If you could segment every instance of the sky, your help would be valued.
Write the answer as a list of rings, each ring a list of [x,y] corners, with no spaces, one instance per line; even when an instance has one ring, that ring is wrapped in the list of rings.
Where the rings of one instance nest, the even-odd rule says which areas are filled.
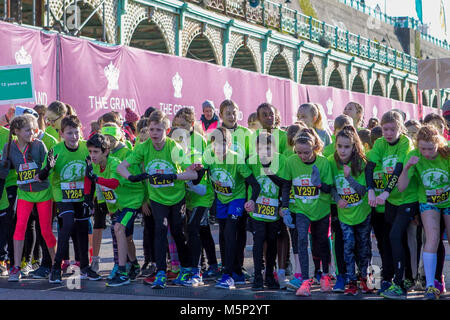
[[[447,27],[447,34],[442,30],[440,22],[440,4],[441,0],[422,0],[423,16],[423,21],[425,24],[430,23],[429,34],[442,40],[446,39],[450,43],[450,0],[443,0]],[[415,0],[366,0],[365,3],[374,9],[378,3],[383,13],[385,10],[385,3],[387,15],[394,16],[409,16],[418,19],[415,7]]]

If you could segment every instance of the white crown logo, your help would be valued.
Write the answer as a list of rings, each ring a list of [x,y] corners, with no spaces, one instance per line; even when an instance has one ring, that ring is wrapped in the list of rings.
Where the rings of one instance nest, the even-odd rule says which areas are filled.
[[[375,117],[377,117],[378,110],[376,105],[374,105],[372,109],[373,115]]]
[[[326,103],[328,115],[332,115],[333,108],[334,104],[333,100],[330,98],[329,98]]]
[[[224,86],[223,90],[225,97],[225,99],[229,100],[230,98],[231,100],[232,92],[232,88],[230,84],[229,84],[227,80],[226,83]]]
[[[17,64],[21,65],[26,64],[32,64],[32,58],[30,54],[25,50],[23,46],[15,53],[15,59]]]
[[[176,98],[180,98],[182,97],[182,93],[181,92],[183,84],[183,80],[179,74],[178,71],[172,79],[172,83],[174,88],[174,97]]]
[[[405,111],[406,115],[406,120],[409,120],[410,119],[410,115],[409,111]]]
[[[113,90],[118,90],[119,88],[118,81],[120,72],[118,68],[116,68],[110,61],[110,64],[106,67],[104,69],[104,73],[108,81],[108,89]]]
[[[266,99],[268,103],[272,104],[272,93],[270,89],[271,88],[269,88],[266,93]]]

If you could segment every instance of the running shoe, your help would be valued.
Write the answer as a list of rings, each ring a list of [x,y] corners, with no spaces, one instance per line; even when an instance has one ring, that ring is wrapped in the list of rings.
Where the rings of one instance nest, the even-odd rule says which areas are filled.
[[[446,289],[445,280],[445,276],[443,273],[441,279],[441,285],[442,283],[443,291],[441,292],[445,293],[447,292]]]
[[[62,270],[58,269],[56,269],[52,268],[52,269],[49,276],[49,283],[55,284],[63,282],[62,281],[62,276],[61,274]]]
[[[175,271],[171,270],[170,269],[167,273],[167,278],[168,280],[172,280],[176,279],[179,275],[180,270]]]
[[[367,286],[367,278],[362,278],[360,279],[359,288],[363,294],[369,294],[373,292],[374,291]]]
[[[398,285],[394,283],[389,287],[389,288],[382,293],[381,294],[382,297],[389,299],[399,300],[403,300],[406,299],[406,291],[403,289]]]
[[[250,281],[251,277],[250,275],[244,267],[241,268],[242,273],[244,276],[246,280],[246,281]]]
[[[333,292],[339,293],[343,293],[345,291],[345,287],[346,281],[345,277],[339,274],[337,276],[336,282],[333,288]]]
[[[140,266],[139,264],[133,265],[135,264],[132,264],[128,273],[130,281],[135,281],[138,276],[139,276],[141,272]]]
[[[93,256],[92,259],[91,265],[91,269],[96,272],[99,272],[99,268],[100,258],[99,256]]]
[[[143,276],[147,276],[152,274],[156,272],[156,265],[153,263],[149,262],[145,262],[141,268],[141,273]]]
[[[215,265],[210,265],[206,272],[204,273],[203,274],[203,279],[207,280],[210,279],[215,279],[221,275],[219,265],[217,264],[213,264]]]
[[[127,273],[125,272],[126,273],[117,272],[115,276],[112,280],[107,280],[106,285],[106,286],[111,287],[115,287],[130,284],[130,278],[129,278]]]
[[[276,278],[279,284],[280,288],[281,289],[286,289],[286,287],[289,281],[288,280],[285,273],[280,273],[279,271],[274,274],[276,274]]]
[[[355,281],[350,281],[347,287],[344,292],[345,295],[351,295],[356,296],[358,293],[357,282]]]
[[[68,269],[70,266],[70,261],[68,260],[64,260],[61,265],[61,270],[63,274],[66,274],[68,270]]]
[[[268,288],[270,290],[276,290],[280,289],[280,287],[279,283],[278,283],[273,275],[274,274],[267,274],[266,277],[265,282],[266,282],[265,284]]]
[[[154,281],[152,285],[152,288],[155,289],[164,289],[166,286],[166,279],[167,279],[165,271],[162,271],[162,270],[157,273]]]
[[[412,280],[406,279],[403,282],[403,287],[404,287],[406,291],[408,291],[414,286],[414,282]]]
[[[189,268],[185,268],[181,267],[177,277],[172,282],[172,284],[177,285],[183,286],[189,279],[190,275],[191,275],[190,270]]]
[[[424,295],[424,299],[427,300],[438,300],[440,296],[440,292],[439,289],[435,288],[436,287],[429,286],[426,291]]]
[[[320,271],[316,271],[313,279],[315,284],[320,284],[320,282],[322,275],[322,271],[318,270]]]
[[[22,277],[22,275],[20,267],[16,267],[15,265],[10,271],[9,275],[8,282],[19,282]]]
[[[421,291],[426,290],[426,281],[425,277],[418,277],[416,280],[414,288],[415,291]]]
[[[8,269],[7,262],[5,261],[0,261],[0,276],[8,276]]]
[[[320,281],[320,291],[324,293],[327,293],[332,292],[331,281],[329,275],[322,275]]]
[[[31,272],[37,271],[35,270],[39,269],[40,265],[40,262],[38,260],[32,259],[32,263],[31,261],[33,271]]]
[[[192,274],[190,278],[184,283],[183,282],[183,286],[192,287],[194,287],[203,286],[204,284],[202,277],[202,274],[199,272],[194,272],[196,273]]]
[[[32,272],[32,278],[35,279],[47,279],[49,276],[50,272],[50,268],[42,266],[35,270],[37,271]]]
[[[296,295],[299,296],[311,296],[311,294],[310,289],[314,282],[314,279],[309,279],[304,281],[303,281],[300,287],[296,292]]]
[[[156,273],[155,271],[154,273],[153,273],[145,278],[143,281],[144,284],[147,285],[153,285],[154,279],[155,281]]]
[[[97,273],[94,271],[88,266],[89,267],[85,267],[80,273],[80,279],[83,280],[97,281],[102,279],[102,276]]]
[[[380,289],[377,291],[377,295],[380,295],[392,285],[392,283],[387,281],[383,280],[381,283]]]
[[[118,271],[119,266],[117,265],[119,264],[114,264],[114,266],[109,275],[107,278],[107,280],[112,280],[115,276],[115,275]]]
[[[246,283],[246,278],[244,274],[241,274],[239,275],[235,273],[234,274],[233,272],[232,277],[234,281],[234,284],[241,285],[245,285]]]
[[[303,280],[301,276],[302,275],[296,274],[286,285],[287,290],[290,291],[296,291],[301,287]]]
[[[235,289],[235,283],[233,279],[230,275],[224,273],[222,277],[216,285],[215,287],[217,288],[230,289]]]
[[[28,276],[29,273],[33,271],[33,267],[31,263],[23,260],[21,264],[21,271],[24,276]]]
[[[253,291],[259,291],[264,290],[263,278],[262,275],[255,275],[251,289]]]

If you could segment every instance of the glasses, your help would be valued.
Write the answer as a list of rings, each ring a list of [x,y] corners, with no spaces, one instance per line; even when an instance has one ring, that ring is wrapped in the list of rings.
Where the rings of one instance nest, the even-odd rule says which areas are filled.
[[[62,117],[62,115],[58,117],[59,118],[53,119],[45,118],[45,122],[49,124],[53,124],[57,121]]]

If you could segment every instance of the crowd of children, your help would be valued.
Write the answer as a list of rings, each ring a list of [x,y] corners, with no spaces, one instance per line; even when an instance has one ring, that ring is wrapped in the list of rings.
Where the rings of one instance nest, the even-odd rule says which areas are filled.
[[[347,103],[330,132],[318,103],[306,103],[298,106],[296,123],[281,128],[282,119],[276,107],[269,103],[262,103],[248,118],[248,128],[238,124],[239,106],[232,100],[223,101],[216,113],[213,102],[208,100],[202,105],[204,113],[199,123],[192,108],[181,108],[171,120],[162,112],[150,106],[141,117],[127,108],[124,120],[119,112],[107,112],[91,124],[91,134],[83,139],[82,125],[72,106],[56,100],[48,106],[38,105],[33,109],[17,107],[4,116],[8,123],[0,127],[1,160],[0,169],[0,274],[18,282],[25,275],[59,284],[70,266],[69,247],[71,238],[81,279],[101,280],[99,251],[109,216],[113,243],[114,266],[106,280],[106,286],[113,287],[129,284],[145,273],[144,283],[155,289],[163,289],[169,284],[193,287],[203,286],[207,280],[216,280],[216,288],[231,289],[252,280],[252,290],[283,289],[294,291],[297,296],[311,296],[311,285],[318,281],[321,293],[341,292],[347,295],[374,293],[375,282],[372,265],[372,231],[381,257],[381,279],[376,293],[388,299],[405,299],[410,289],[425,290],[424,298],[435,300],[445,291],[443,268],[445,259],[444,230],[450,231],[450,150],[448,142],[449,102],[445,104],[444,117],[436,113],[429,114],[422,120],[408,120],[401,110],[389,110],[379,119],[371,118],[364,129],[364,106],[355,102]],[[142,266],[138,262],[133,238],[135,218],[142,215],[144,260]],[[254,273],[251,277],[243,266],[248,231],[253,237],[253,259]],[[218,223],[219,234],[220,264],[211,230],[213,223]],[[57,238],[51,229],[57,220]],[[310,257],[314,264],[314,274],[310,274]]]

